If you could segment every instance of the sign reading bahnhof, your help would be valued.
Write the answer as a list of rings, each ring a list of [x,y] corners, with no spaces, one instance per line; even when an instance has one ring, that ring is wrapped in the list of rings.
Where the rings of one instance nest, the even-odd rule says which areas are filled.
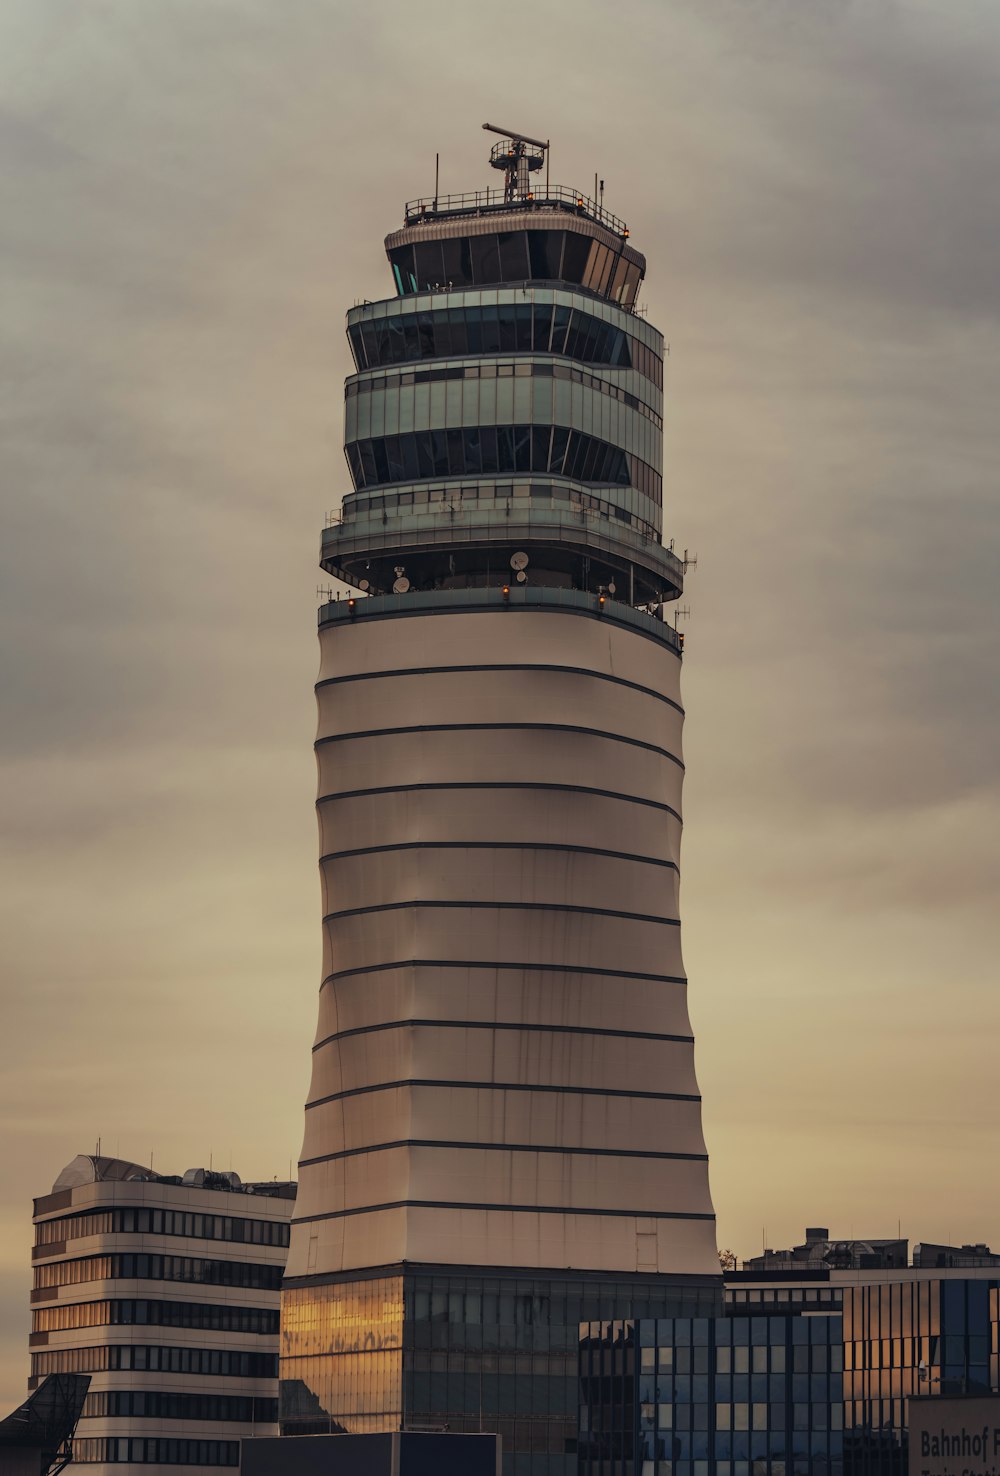
[[[1000,1476],[1000,1397],[967,1396],[959,1398],[937,1397],[913,1398],[909,1400],[909,1476]]]

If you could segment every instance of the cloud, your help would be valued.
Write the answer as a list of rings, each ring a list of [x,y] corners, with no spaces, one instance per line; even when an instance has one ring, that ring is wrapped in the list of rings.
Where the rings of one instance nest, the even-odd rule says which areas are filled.
[[[1000,19],[994,5],[785,0],[632,0],[628,7],[515,0],[504,24],[528,39],[515,55],[497,46],[495,13],[436,0],[354,9],[336,0],[181,0],[167,7],[12,0],[0,17],[0,157],[9,186],[0,239],[6,281],[3,436],[9,521],[0,554],[5,876],[4,1219],[10,1238],[7,1404],[21,1394],[28,1203],[97,1134],[178,1170],[230,1145],[241,1174],[284,1173],[298,1146],[319,966],[311,744],[317,532],[347,485],[340,440],[345,308],[390,290],[381,244],[406,199],[429,191],[437,151],[446,190],[485,183],[484,118],[553,137],[553,179],[586,186],[597,169],[649,263],[648,314],[670,340],[665,477],[668,533],[700,555],[689,585],[684,882],[685,945],[722,1236],[749,1253],[762,1218],[793,1235],[818,1212],[867,1233],[905,1213],[916,1237],[995,1237],[998,1205],[972,1172],[977,1122],[995,1122],[987,1046],[994,952],[996,662],[997,142]],[[948,1221],[927,1181],[927,1155],[950,1183]]]

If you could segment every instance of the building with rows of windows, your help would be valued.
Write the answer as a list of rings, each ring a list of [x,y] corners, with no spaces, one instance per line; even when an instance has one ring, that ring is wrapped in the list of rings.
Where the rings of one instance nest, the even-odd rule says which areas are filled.
[[[907,1476],[910,1399],[1000,1394],[1000,1261],[983,1245],[956,1247],[917,1245],[910,1263],[907,1241],[830,1241],[825,1230],[806,1234],[808,1251],[769,1253],[726,1275],[725,1316],[584,1323],[580,1340],[580,1476]]]
[[[239,1440],[276,1431],[279,1293],[287,1252],[295,1186],[289,1183],[242,1184],[237,1174],[190,1170],[181,1179],[113,1158],[81,1154],[61,1172],[48,1195],[35,1200],[30,1388],[52,1373],[89,1373],[91,1381],[74,1442],[74,1460],[98,1469],[170,1464],[197,1470],[239,1465]]]

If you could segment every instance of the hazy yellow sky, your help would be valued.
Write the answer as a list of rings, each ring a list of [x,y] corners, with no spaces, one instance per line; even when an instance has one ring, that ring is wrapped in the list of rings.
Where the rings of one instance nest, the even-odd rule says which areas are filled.
[[[524,0],[497,5],[309,0],[9,0],[0,10],[0,126],[4,500],[2,548],[3,1005],[0,1038],[0,1400],[21,1398],[26,1378],[31,1197],[93,1142],[166,1171],[229,1160],[246,1177],[285,1176],[300,1146],[320,947],[312,749],[318,530],[348,485],[341,444],[344,309],[390,290],[381,244],[406,199],[432,190],[436,150],[445,191],[486,185],[484,119],[552,138],[552,181],[588,188],[596,170],[648,261],[647,309],[670,342],[665,486],[667,530],[700,557],[689,591],[683,921],[720,1240],[742,1254],[795,1241],[807,1222],[840,1233],[1000,1241],[997,1141],[998,538],[1000,11],[994,0]]]

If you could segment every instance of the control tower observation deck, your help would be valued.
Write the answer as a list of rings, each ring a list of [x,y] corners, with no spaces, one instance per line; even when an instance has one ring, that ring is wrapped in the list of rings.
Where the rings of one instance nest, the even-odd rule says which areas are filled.
[[[471,194],[413,201],[386,246],[397,296],[351,309],[346,325],[357,369],[346,381],[345,446],[353,487],[322,539],[322,567],[352,592],[321,606],[318,762],[324,953],[319,1022],[282,1313],[282,1421],[285,1432],[414,1428],[502,1429],[511,1473],[570,1471],[579,1319],[685,1314],[712,1306],[720,1273],[680,945],[678,899],[681,816],[681,641],[662,612],[682,592],[683,563],[662,544],[662,335],[635,311],[646,263],[620,219],[577,191],[539,185],[548,146],[507,133],[490,156],[503,184]],[[501,1350],[527,1382],[496,1366]]]

